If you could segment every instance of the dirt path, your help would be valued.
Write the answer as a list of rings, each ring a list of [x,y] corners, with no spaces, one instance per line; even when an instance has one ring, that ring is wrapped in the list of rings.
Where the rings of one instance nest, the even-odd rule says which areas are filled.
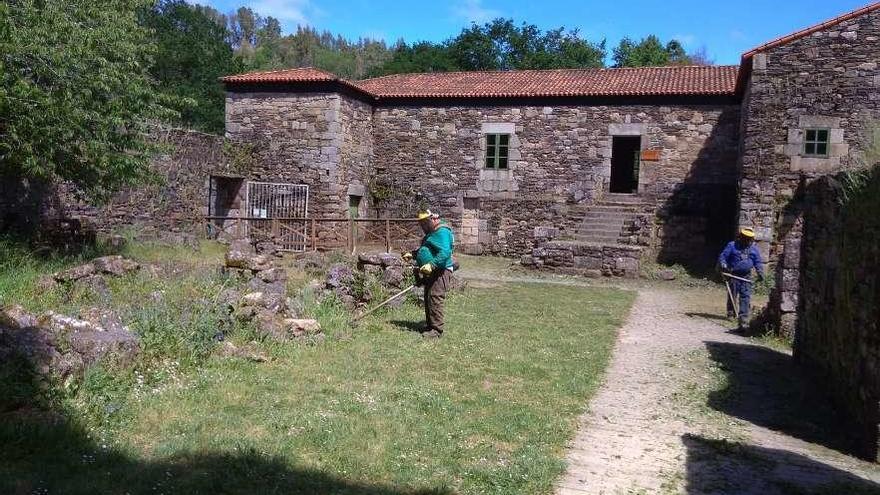
[[[815,396],[808,382],[792,364],[789,355],[728,332],[709,312],[699,313],[700,307],[688,291],[641,289],[628,320],[621,331],[606,381],[579,422],[579,430],[567,454],[568,470],[557,486],[557,494],[653,494],[657,493],[786,495],[793,494],[880,493],[880,467],[854,459],[828,447],[839,448],[842,441],[812,416],[821,416],[827,400]]]

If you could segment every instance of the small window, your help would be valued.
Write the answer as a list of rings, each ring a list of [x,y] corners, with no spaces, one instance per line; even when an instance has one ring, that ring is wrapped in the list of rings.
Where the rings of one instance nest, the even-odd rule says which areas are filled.
[[[510,136],[509,134],[486,134],[486,168],[495,169],[508,169],[508,151]]]
[[[829,129],[807,129],[805,133],[804,152],[804,156],[823,157],[828,156],[829,138]]]

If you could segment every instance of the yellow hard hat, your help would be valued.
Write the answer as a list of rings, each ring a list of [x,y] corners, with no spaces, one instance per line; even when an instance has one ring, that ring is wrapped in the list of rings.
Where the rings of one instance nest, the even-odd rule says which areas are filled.
[[[740,235],[747,238],[754,239],[756,235],[753,229],[749,228],[742,228],[740,231]]]
[[[424,210],[426,211],[419,212],[417,216],[418,220],[424,220],[430,218],[435,218],[440,216],[438,215],[433,213],[429,210]]]

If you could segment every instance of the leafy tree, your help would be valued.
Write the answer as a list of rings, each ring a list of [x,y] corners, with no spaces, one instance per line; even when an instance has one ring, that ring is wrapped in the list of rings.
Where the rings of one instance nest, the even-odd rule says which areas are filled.
[[[674,65],[685,65],[693,63],[691,59],[685,52],[680,42],[676,40],[671,40],[664,46],[656,35],[650,35],[637,43],[626,37],[621,40],[617,47],[613,48],[613,58],[615,67],[640,67]]]
[[[224,88],[217,78],[242,71],[243,67],[234,55],[231,47],[226,41],[228,33],[225,27],[217,23],[216,19],[207,8],[188,4],[183,0],[162,0],[143,14],[142,24],[152,30],[157,49],[155,61],[150,70],[161,90],[170,96],[183,124],[211,132],[221,132],[224,127]],[[269,35],[261,31],[258,35],[265,38]],[[281,30],[274,22],[279,36]]]
[[[155,50],[148,31],[138,25],[136,11],[149,5],[145,0],[7,0],[0,4],[0,154],[0,169],[6,176],[43,180],[68,179],[94,198],[106,198],[116,187],[146,177],[149,147],[144,138],[149,120],[170,115],[147,74]]]
[[[461,70],[500,70],[602,67],[605,54],[604,41],[597,45],[581,38],[576,30],[565,32],[563,28],[542,32],[537,26],[524,23],[517,27],[511,19],[496,19],[481,26],[474,25],[464,30],[456,37],[445,43],[450,55]]]
[[[430,72],[445,72],[459,70],[459,68],[444,46],[425,41],[415,43],[410,46],[400,40],[393,49],[391,59],[381,65],[375,65],[367,75],[371,77],[399,73]]]

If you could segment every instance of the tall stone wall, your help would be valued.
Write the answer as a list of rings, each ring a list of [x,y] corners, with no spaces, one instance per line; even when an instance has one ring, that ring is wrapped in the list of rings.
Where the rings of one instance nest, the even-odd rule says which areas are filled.
[[[880,245],[877,241],[880,237],[880,167],[855,184],[844,175],[817,180],[803,191],[809,198],[803,217],[803,233],[800,247],[801,271],[797,282],[800,294],[798,319],[794,343],[794,356],[798,362],[818,371],[852,423],[854,436],[859,441],[860,453],[867,458],[878,461],[878,429],[880,425],[880,307]]]
[[[880,12],[872,12],[754,56],[751,79],[744,96],[742,138],[739,224],[756,227],[760,249],[776,267],[776,285],[768,310],[772,325],[790,335],[796,318],[799,245],[802,234],[802,208],[796,195],[800,187],[820,176],[858,165],[864,152],[864,142],[872,121],[880,116]],[[818,158],[802,156],[806,128],[830,128],[830,145],[828,157]]]
[[[477,240],[476,251],[515,256],[531,252],[534,228],[545,224],[570,228],[581,210],[572,206],[594,203],[607,191],[611,170],[612,136],[642,136],[642,148],[660,150],[660,161],[641,163],[639,193],[655,205],[661,215],[657,235],[660,249],[671,257],[693,258],[692,249],[706,250],[704,234],[710,226],[720,222],[707,220],[707,212],[725,211],[723,203],[713,210],[704,205],[718,196],[735,198],[739,106],[721,103],[668,105],[647,103],[615,106],[570,105],[524,106],[488,106],[457,104],[437,106],[389,105],[375,109],[373,128],[374,161],[379,175],[387,174],[386,182],[398,196],[383,202],[386,210],[402,212],[427,203],[458,221],[465,217],[469,240]],[[509,170],[485,169],[485,133],[511,133]],[[735,211],[733,202],[726,205],[727,237],[733,228]],[[703,244],[694,247],[693,239],[701,239]]]
[[[252,144],[256,157],[242,175],[251,180],[309,185],[308,216],[313,217],[336,218],[349,218],[349,196],[361,197],[360,215],[367,216],[369,205],[367,186],[372,172],[372,106],[337,92],[250,92],[228,91],[226,102],[226,135],[231,141]],[[342,239],[345,233],[330,224],[320,224],[316,235],[323,240]]]
[[[158,152],[149,165],[155,176],[153,181],[121,190],[104,204],[98,205],[85,197],[69,183],[49,184],[7,179],[0,182],[0,230],[32,230],[47,228],[60,219],[74,219],[99,231],[107,232],[123,226],[135,226],[140,232],[181,231],[191,233],[198,232],[207,204],[208,178],[212,173],[229,173],[229,162],[223,151],[223,137],[194,131],[178,129],[155,128],[149,137],[159,147]]]
[[[340,99],[339,119],[342,138],[342,146],[340,152],[340,167],[342,171],[342,183],[347,185],[346,194],[360,198],[359,209],[359,217],[371,216],[370,205],[370,179],[373,172],[372,168],[373,146],[372,113],[373,109],[371,105],[342,95]]]

